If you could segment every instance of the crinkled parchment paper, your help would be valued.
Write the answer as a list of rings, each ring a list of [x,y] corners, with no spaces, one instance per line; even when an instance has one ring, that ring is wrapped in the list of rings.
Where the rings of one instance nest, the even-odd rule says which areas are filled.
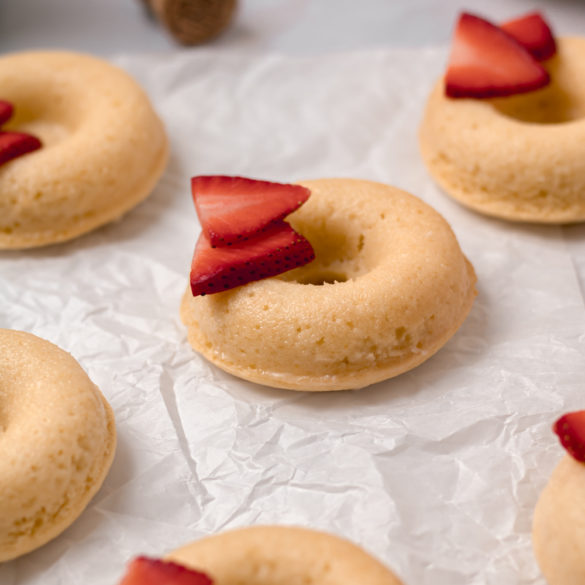
[[[585,229],[514,225],[478,216],[451,201],[430,181],[417,151],[417,131],[425,98],[444,63],[444,51],[380,51],[309,58],[245,55],[201,49],[172,55],[119,57],[116,61],[144,85],[166,124],[172,144],[171,164],[151,197],[121,220],[70,243],[32,251],[0,253],[0,326],[31,331],[73,353],[107,397],[116,411],[119,445],[113,467],[100,492],[79,520],[51,544],[0,567],[1,585],[114,585],[128,560],[140,552],[157,556],[194,539],[233,527],[262,523],[293,523],[331,531],[356,541],[392,567],[410,585],[543,585],[530,544],[531,516],[537,497],[562,452],[549,428],[561,411],[584,407],[584,305],[578,279],[585,265],[575,260],[585,238]],[[199,227],[190,197],[189,176],[210,173],[236,174],[283,181],[338,176],[366,178],[394,184],[421,197],[447,217],[477,272],[479,295],[466,322],[452,340],[430,360],[409,373],[361,391],[320,394],[298,393],[261,387],[226,375],[197,356],[190,347],[177,313]]]

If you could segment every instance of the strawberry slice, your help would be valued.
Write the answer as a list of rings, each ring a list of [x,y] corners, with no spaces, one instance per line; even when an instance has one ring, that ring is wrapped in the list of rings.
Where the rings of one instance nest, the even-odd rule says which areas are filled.
[[[558,435],[561,443],[570,455],[578,461],[585,463],[585,411],[578,411],[566,414],[556,421],[553,427],[554,432]]]
[[[273,223],[281,220],[307,200],[310,194],[308,189],[299,185],[283,184],[240,177],[218,176],[198,176],[192,178],[191,183],[193,198],[202,227],[203,232],[213,246],[228,245],[246,239]]]
[[[309,242],[285,222],[282,221],[271,226],[257,236],[230,246],[213,247],[202,232],[195,248],[192,262],[190,279],[193,296],[215,293],[230,289],[254,281],[274,276],[310,262],[314,257],[314,252]]]
[[[446,95],[457,99],[463,97],[486,98],[506,96],[531,91],[544,86],[549,82],[549,76],[546,70],[516,41],[509,35],[493,24],[479,17],[466,13],[462,13],[457,24],[446,77]]]
[[[39,139],[32,135],[18,132],[6,132],[0,131],[0,165],[1,165],[15,158],[41,148],[41,143]]]
[[[6,122],[12,117],[13,111],[13,105],[9,102],[4,100],[0,100],[0,126]]]
[[[133,560],[128,566],[126,574],[118,585],[212,585],[212,581],[208,576],[203,573],[189,569],[173,562],[167,562],[142,556]]]
[[[551,30],[548,24],[539,12],[532,12],[525,15],[501,24],[500,28],[510,35],[518,42],[529,51],[534,58],[540,61],[545,60],[553,56],[556,52],[556,43]]]

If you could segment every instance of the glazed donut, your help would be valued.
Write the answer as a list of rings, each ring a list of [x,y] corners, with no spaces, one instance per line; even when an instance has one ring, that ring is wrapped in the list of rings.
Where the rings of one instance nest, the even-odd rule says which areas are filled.
[[[180,311],[192,346],[214,364],[239,377],[265,385],[290,389],[319,391],[360,388],[405,372],[427,359],[448,341],[463,322],[475,297],[475,272],[463,254],[451,229],[440,215],[416,197],[392,187],[368,181],[345,179],[325,179],[300,183],[312,190],[308,201],[286,218],[294,229],[306,237],[314,248],[316,257],[313,262],[280,275],[216,294],[194,297],[188,288]]]
[[[0,57],[0,98],[14,103],[15,115],[2,129],[29,132],[42,140],[43,148],[0,167],[0,249],[15,249],[39,246],[69,240],[117,218],[141,201],[151,192],[164,169],[168,155],[168,145],[163,126],[142,89],[126,73],[104,61],[93,57],[65,52],[28,52]]]
[[[533,523],[533,542],[536,559],[549,585],[573,585],[585,583],[585,509],[583,505],[585,501],[585,463],[579,462],[567,454],[556,467],[536,506]]]
[[[73,357],[49,342],[27,333],[0,329],[0,562],[18,557],[44,544],[62,532],[78,517],[102,484],[114,456],[116,435],[112,410],[100,392],[92,383]]]
[[[401,585],[400,580],[387,568],[355,544],[327,533],[292,526],[258,526],[230,531],[203,539],[172,552],[167,559],[193,569],[202,571],[210,577],[215,585],[229,585],[237,583],[253,583],[257,585],[292,585],[300,583],[318,583],[322,585],[336,585],[340,583],[359,583],[363,585]]]
[[[444,79],[437,83],[428,101],[419,134],[422,157],[430,173],[443,190],[461,203],[484,214],[509,220],[547,223],[565,223],[585,220],[585,161],[581,144],[585,139],[585,38],[563,38],[558,40],[558,54],[546,63],[552,82],[543,89],[510,97],[486,100],[470,99],[452,99],[445,96]]]

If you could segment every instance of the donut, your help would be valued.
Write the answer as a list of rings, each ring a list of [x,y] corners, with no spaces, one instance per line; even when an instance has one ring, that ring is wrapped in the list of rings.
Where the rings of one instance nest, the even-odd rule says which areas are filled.
[[[39,150],[0,166],[0,249],[22,249],[65,241],[94,229],[119,217],[140,202],[151,192],[165,167],[168,156],[168,145],[163,125],[155,113],[145,93],[129,75],[105,61],[89,56],[67,52],[34,52],[8,54],[0,58],[0,98],[15,105],[14,117],[2,128],[30,133],[40,138],[43,145]]]
[[[181,317],[187,328],[189,341],[193,348],[218,367],[243,379],[270,386],[298,390],[321,391],[360,388],[405,372],[429,358],[455,333],[468,314],[476,294],[474,270],[463,254],[450,227],[439,214],[416,197],[388,185],[358,179],[323,179],[299,183],[312,191],[308,201],[287,217],[287,221],[312,244],[316,257],[313,262],[285,273],[211,295],[194,297],[188,288],[181,305]]]
[[[105,399],[74,358],[53,344],[29,333],[0,329],[0,563],[27,553],[53,539],[70,525],[82,512],[101,485],[111,465],[115,450],[116,436],[113,413]]]
[[[557,465],[539,499],[535,510],[533,522],[533,546],[537,561],[549,585],[573,585],[585,583],[585,509],[583,505],[585,501],[585,463],[576,460],[567,454]]]
[[[545,223],[567,223],[585,220],[585,161],[581,145],[585,137],[585,38],[559,38],[557,55],[545,62],[551,81],[549,85],[539,90],[503,98],[485,99],[453,99],[445,96],[445,79],[438,80],[428,100],[419,132],[419,144],[423,160],[432,177],[444,191],[462,204],[481,213],[506,220]]]
[[[401,581],[386,567],[355,544],[331,534],[298,527],[286,526],[257,526],[229,531],[200,540],[176,550],[168,556],[168,560],[205,573],[212,579],[214,585],[227,585],[239,583],[253,583],[257,585],[291,585],[301,583],[318,583],[322,585],[335,585],[341,583],[359,583],[363,585],[401,585]]]

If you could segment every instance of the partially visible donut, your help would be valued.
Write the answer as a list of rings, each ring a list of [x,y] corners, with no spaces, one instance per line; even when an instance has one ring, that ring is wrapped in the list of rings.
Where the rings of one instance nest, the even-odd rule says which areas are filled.
[[[110,467],[115,452],[116,436],[113,413],[105,399],[73,357],[49,342],[27,333],[0,329],[0,562],[20,556],[44,544],[62,532],[79,516],[101,485]]]
[[[317,583],[321,585],[338,585],[342,583],[366,585],[401,585],[401,581],[386,567],[355,544],[334,535],[298,527],[284,526],[259,526],[230,531],[203,539],[172,552],[167,559],[205,573],[213,580],[214,585],[235,585],[245,583],[257,585],[291,585]]]
[[[40,246],[71,239],[119,217],[145,198],[151,192],[164,169],[168,156],[168,144],[163,126],[144,92],[130,76],[118,68],[100,59],[80,54],[54,51],[11,54],[0,57],[0,98],[14,104],[16,114],[3,128],[31,133],[41,139],[43,146],[37,151],[0,166],[0,249],[14,249]]]
[[[419,133],[420,150],[428,171],[445,192],[466,206],[482,213],[509,220],[548,223],[565,223],[585,220],[585,159],[582,146],[585,140],[585,38],[560,38],[557,55],[545,63],[552,81],[546,88],[520,95],[495,99],[453,99],[446,97],[444,79],[438,81],[429,98]]]
[[[533,524],[533,542],[535,555],[542,571],[549,585],[575,585],[585,583],[585,463],[576,460],[567,454],[557,465],[539,499],[535,510]]]
[[[326,179],[301,182],[312,191],[309,200],[287,218],[291,225],[311,242],[317,256],[313,262],[283,274],[220,293],[194,297],[188,289],[182,301],[181,316],[188,329],[189,341],[194,348],[217,366],[239,377],[265,385],[300,390],[318,391],[360,388],[405,372],[429,358],[454,334],[467,316],[476,294],[474,269],[464,256],[450,227],[439,214],[416,197],[393,187],[369,181],[346,179]]]

